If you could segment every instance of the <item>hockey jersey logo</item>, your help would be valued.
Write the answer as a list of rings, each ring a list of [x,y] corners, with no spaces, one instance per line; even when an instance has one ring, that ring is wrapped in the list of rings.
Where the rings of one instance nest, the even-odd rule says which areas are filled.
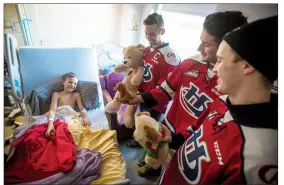
[[[151,70],[152,66],[151,64],[147,63],[143,60],[144,73],[143,74],[143,81],[146,82],[150,82],[152,79],[152,74]]]
[[[185,72],[185,75],[189,76],[196,79],[197,78],[199,77],[199,73],[201,73],[197,70],[193,69],[192,70]]]
[[[208,153],[207,146],[205,142],[200,141],[203,135],[203,126],[202,126],[198,129],[200,130],[195,131],[192,135],[182,146],[179,150],[178,153],[178,163],[179,169],[182,175],[189,184],[198,184],[201,178],[201,174],[202,170],[201,162],[204,161],[208,163],[211,161],[210,157]]]
[[[197,119],[207,107],[207,104],[214,101],[206,94],[204,93],[199,93],[199,88],[196,86],[195,86],[191,81],[189,87],[185,87],[183,85],[180,92],[180,102],[185,111]]]

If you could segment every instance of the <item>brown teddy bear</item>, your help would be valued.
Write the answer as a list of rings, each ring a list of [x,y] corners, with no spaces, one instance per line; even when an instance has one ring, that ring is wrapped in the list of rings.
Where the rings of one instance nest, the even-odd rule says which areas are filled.
[[[143,64],[142,62],[143,54],[145,47],[141,44],[136,45],[132,45],[127,47],[123,50],[124,59],[123,64],[119,64],[115,66],[114,71],[118,73],[123,72],[127,73],[122,82],[116,85],[116,89],[117,91],[113,100],[106,105],[105,110],[109,113],[113,113],[119,111],[121,105],[120,101],[129,101],[135,97],[138,90],[139,85],[143,82]],[[126,110],[124,114],[125,126],[131,129],[134,125],[134,114],[136,110],[136,105],[127,105]]]
[[[150,116],[149,112],[140,112],[136,114],[135,123],[135,128],[134,134],[135,140],[139,142],[144,148],[146,152],[145,155],[145,162],[151,167],[155,169],[159,168],[167,158],[169,151],[169,147],[168,143],[164,142],[161,142],[161,138],[165,137],[165,130],[162,128],[161,123],[158,122]]]

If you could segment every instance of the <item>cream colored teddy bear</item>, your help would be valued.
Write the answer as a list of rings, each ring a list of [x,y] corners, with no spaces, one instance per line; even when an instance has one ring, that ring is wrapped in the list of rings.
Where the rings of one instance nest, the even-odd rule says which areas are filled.
[[[125,48],[123,52],[124,58],[123,64],[119,64],[115,66],[114,71],[118,73],[123,72],[127,73],[125,77],[121,83],[118,83],[116,87],[117,91],[113,100],[107,104],[105,108],[106,112],[110,113],[114,113],[120,110],[121,105],[120,100],[127,101],[135,97],[139,87],[143,80],[143,65],[142,60],[145,47],[140,44],[136,45],[132,45]],[[125,126],[131,129],[134,125],[134,114],[136,110],[136,105],[127,105],[126,110],[124,114]]]
[[[161,142],[162,138],[164,138],[166,134],[166,132],[161,125],[161,124],[151,117],[150,116],[149,112],[140,112],[136,114],[135,123],[135,128],[134,134],[135,140],[139,142],[144,148],[146,152],[145,155],[145,162],[151,167],[155,169],[159,168],[167,158],[169,151],[169,146],[167,142]]]

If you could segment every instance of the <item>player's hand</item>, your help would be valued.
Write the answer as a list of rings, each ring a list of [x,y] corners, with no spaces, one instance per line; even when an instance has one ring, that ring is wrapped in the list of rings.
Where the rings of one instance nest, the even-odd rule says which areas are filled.
[[[171,143],[172,139],[171,132],[165,125],[161,124],[163,130],[164,128],[165,132],[165,135],[164,139],[163,137],[161,141],[164,142],[166,142]]]
[[[132,105],[140,103],[143,103],[144,101],[141,95],[136,95],[135,98],[134,98],[128,102],[130,103],[128,104]]]
[[[134,105],[139,103],[143,103],[144,101],[141,96],[142,95],[136,95],[135,98],[134,98],[131,100],[125,102],[121,101],[121,103],[130,105]]]
[[[90,121],[86,118],[84,118],[83,121],[83,126],[85,127],[90,126]]]
[[[52,121],[49,121],[47,130],[46,130],[45,135],[49,140],[51,137],[51,136],[55,135],[55,129]]]

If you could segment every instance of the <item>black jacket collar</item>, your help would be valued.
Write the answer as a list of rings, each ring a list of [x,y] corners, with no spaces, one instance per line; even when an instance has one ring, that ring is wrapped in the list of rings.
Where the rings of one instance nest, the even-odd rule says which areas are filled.
[[[237,123],[241,125],[252,127],[263,128],[267,128],[274,129],[278,130],[278,102],[273,98],[271,98],[271,102],[269,103],[252,104],[248,105],[232,105],[229,99],[230,98],[227,98],[226,103],[229,109],[232,116]]]

